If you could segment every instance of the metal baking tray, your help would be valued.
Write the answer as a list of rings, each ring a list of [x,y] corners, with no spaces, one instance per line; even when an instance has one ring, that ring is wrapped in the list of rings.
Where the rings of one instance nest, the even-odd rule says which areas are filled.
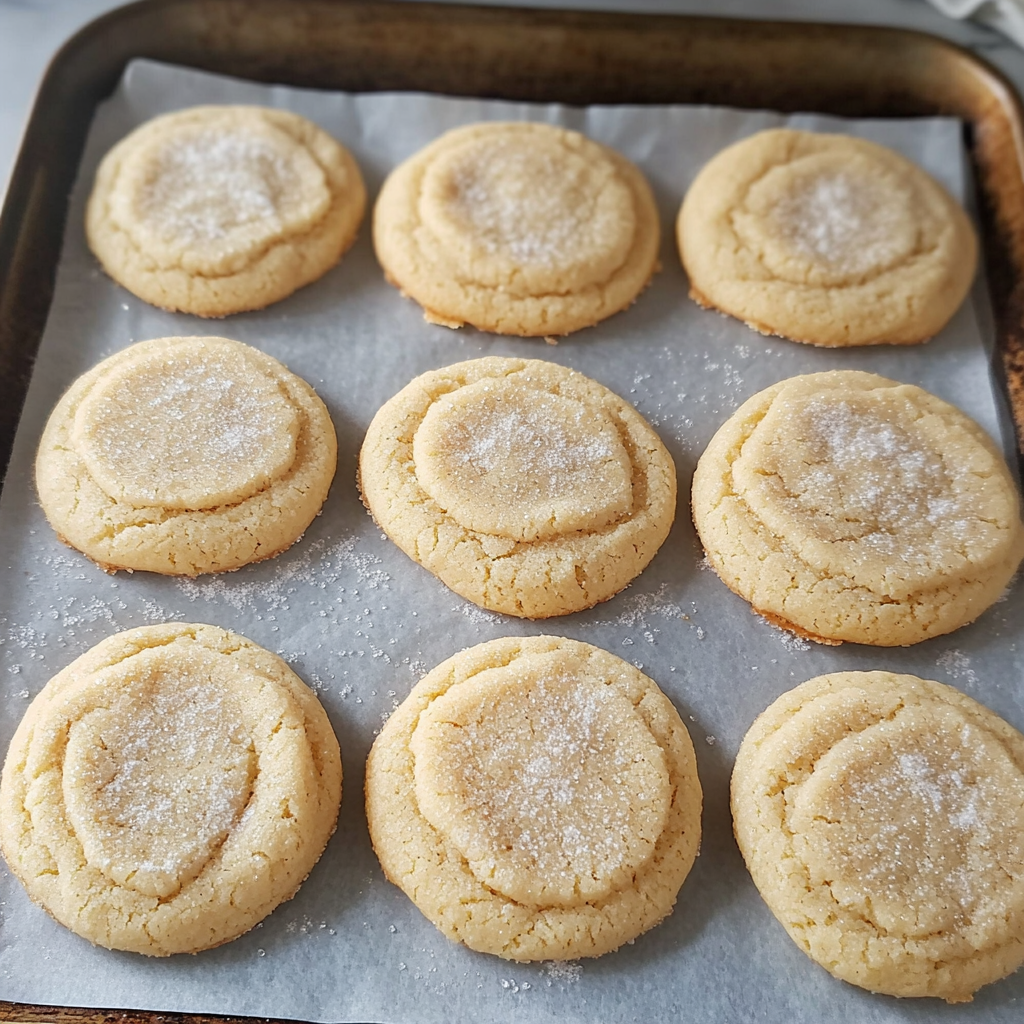
[[[1020,441],[1024,434],[1024,119],[1020,100],[1005,77],[969,52],[936,37],[895,29],[671,16],[569,12],[338,0],[146,0],[105,15],[78,33],[55,57],[41,85],[0,218],[0,411],[0,471],[5,469],[51,300],[72,186],[93,111],[114,88],[127,62],[138,56],[260,81],[355,92],[413,90],[455,95],[586,105],[596,103],[687,103],[872,117],[950,114],[962,119],[974,173],[996,338],[995,376],[1004,386]],[[0,1002],[0,1020],[106,1020],[109,1012],[42,1008]],[[167,1014],[117,1013],[121,1021],[224,1020]]]

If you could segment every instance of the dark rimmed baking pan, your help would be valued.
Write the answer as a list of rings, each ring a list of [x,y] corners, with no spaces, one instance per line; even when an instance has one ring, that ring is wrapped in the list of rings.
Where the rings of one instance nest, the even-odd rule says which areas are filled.
[[[975,174],[999,351],[997,370],[1008,386],[1019,438],[1024,435],[1024,125],[1020,101],[1004,77],[975,56],[943,40],[904,30],[688,17],[546,11],[338,0],[148,0],[110,13],[82,30],[57,54],[42,83],[0,217],[0,376],[6,400],[0,406],[0,467],[6,467],[32,366],[51,302],[71,189],[94,109],[115,87],[127,62],[139,56],[261,81],[352,91],[404,90],[560,103],[695,103],[869,117],[949,114],[963,119]],[[60,1010],[0,1003],[0,1020],[102,1021],[112,1017],[104,1011]],[[118,1014],[113,1018],[129,1022],[227,1020],[168,1014]]]

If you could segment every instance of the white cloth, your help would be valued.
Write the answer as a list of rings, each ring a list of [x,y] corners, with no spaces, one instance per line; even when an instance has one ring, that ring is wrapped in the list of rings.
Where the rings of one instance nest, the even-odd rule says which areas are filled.
[[[1024,48],[1024,0],[929,0],[932,5],[948,16],[959,19],[971,18],[995,28],[1002,32]]]

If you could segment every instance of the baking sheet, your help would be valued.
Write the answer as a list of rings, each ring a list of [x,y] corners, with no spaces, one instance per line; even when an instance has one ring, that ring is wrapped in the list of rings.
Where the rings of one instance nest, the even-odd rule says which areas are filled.
[[[945,330],[925,347],[826,351],[764,337],[689,302],[671,228],[686,185],[710,156],[739,137],[780,124],[863,135],[904,152],[962,198],[967,192],[959,123],[950,120],[866,121],[705,108],[620,106],[579,109],[403,94],[340,95],[257,85],[140,60],[95,117],[74,193],[54,301],[0,504],[0,742],[5,746],[31,698],[58,669],[115,630],[171,619],[217,623],[280,653],[320,695],[342,743],[346,786],[338,832],[300,894],[246,936],[213,951],[159,961],[95,948],[54,923],[0,869],[0,998],[29,1002],[404,1024],[464,1021],[818,1021],[825,1006],[835,1021],[1020,1020],[1024,973],[986,989],[968,1007],[874,996],[833,979],[799,952],[759,899],[731,837],[727,780],[738,744],[755,716],[782,691],[826,670],[887,668],[951,682],[1024,728],[1024,695],[1018,637],[1024,598],[1018,586],[974,625],[906,650],[811,646],[765,623],[704,568],[688,512],[688,485],[695,461],[718,426],[747,396],[787,376],[831,368],[863,368],[924,387],[968,411],[1005,445],[999,400],[990,377],[986,302],[980,285]],[[285,106],[312,118],[353,150],[373,198],[389,168],[450,127],[482,119],[538,119],[564,124],[625,152],[648,173],[663,216],[662,271],[632,309],[553,345],[427,325],[418,307],[385,283],[373,255],[367,226],[342,264],[309,288],[266,310],[213,322],[152,309],[106,279],[88,252],[80,224],[95,165],[109,146],[146,118],[183,106],[211,101]],[[457,650],[502,635],[548,632],[593,642],[640,666],[668,692],[692,731],[705,797],[703,849],[669,920],[614,954],[573,964],[517,965],[470,952],[445,940],[383,876],[371,851],[362,805],[362,764],[380,724],[425,671]],[[548,358],[590,375],[635,403],[661,434],[678,466],[681,506],[671,535],[649,569],[621,595],[586,612],[536,624],[487,613],[458,598],[384,539],[363,510],[353,481],[364,429],[379,406],[418,373],[482,354]],[[323,512],[297,546],[269,563],[194,581],[121,573],[113,578],[58,542],[36,505],[31,462],[46,417],[62,391],[97,360],[135,341],[164,335],[222,333],[268,351],[314,385],[331,410],[339,436],[339,472]]]

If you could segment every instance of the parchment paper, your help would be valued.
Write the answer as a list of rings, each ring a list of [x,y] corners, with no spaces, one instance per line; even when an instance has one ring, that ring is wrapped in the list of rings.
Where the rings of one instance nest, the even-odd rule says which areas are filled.
[[[599,107],[580,109],[395,94],[351,96],[266,87],[139,61],[96,115],[75,189],[54,302],[0,505],[0,742],[5,746],[33,695],[63,666],[113,631],[169,619],[216,623],[282,654],[324,702],[343,746],[345,791],[338,833],[299,894],[246,936],[210,952],[158,960],[96,948],[52,922],[5,872],[0,879],[0,998],[30,1002],[291,1017],[320,1021],[453,1022],[798,1021],[1021,1020],[1024,973],[986,989],[967,1007],[874,996],[833,979],[798,950],[759,899],[731,837],[727,781],[738,743],[756,715],[788,688],[823,671],[887,668],[951,682],[1024,728],[1024,694],[1018,638],[1024,597],[1019,586],[974,625],[906,650],[810,646],[766,624],[705,569],[690,519],[688,490],[695,459],[729,413],[753,392],[790,375],[829,368],[861,368],[922,386],[962,407],[1000,437],[1000,406],[989,371],[987,308],[980,285],[943,333],[925,346],[828,351],[763,337],[689,301],[671,230],[684,190],[701,165],[724,145],[762,128],[784,124],[863,135],[905,152],[963,198],[966,177],[958,123],[947,120],[875,122],[702,108]],[[566,124],[625,152],[647,172],[659,200],[663,227],[662,270],[633,308],[554,346],[427,325],[418,307],[386,284],[372,254],[367,225],[354,249],[322,280],[264,311],[212,322],[152,309],[106,279],[87,250],[81,225],[85,200],[99,156],[130,129],[157,113],[207,101],[283,105],[312,118],[354,150],[374,197],[387,170],[447,128],[481,119],[537,119]],[[383,720],[425,671],[454,652],[495,636],[559,633],[595,643],[643,667],[673,699],[692,732],[705,794],[703,849],[669,920],[618,952],[574,965],[517,965],[468,951],[444,939],[382,875],[369,844],[362,802],[363,760]],[[587,612],[536,624],[485,613],[461,600],[382,537],[360,504],[353,478],[364,429],[379,406],[419,372],[488,353],[553,359],[590,375],[633,402],[660,432],[678,465],[680,504],[676,525],[658,557],[627,591]],[[36,505],[30,466],[44,421],[64,388],[100,358],[136,341],[164,335],[222,333],[272,353],[319,389],[340,434],[339,472],[323,512],[298,545],[269,563],[191,582],[143,574],[109,576],[58,541]]]

